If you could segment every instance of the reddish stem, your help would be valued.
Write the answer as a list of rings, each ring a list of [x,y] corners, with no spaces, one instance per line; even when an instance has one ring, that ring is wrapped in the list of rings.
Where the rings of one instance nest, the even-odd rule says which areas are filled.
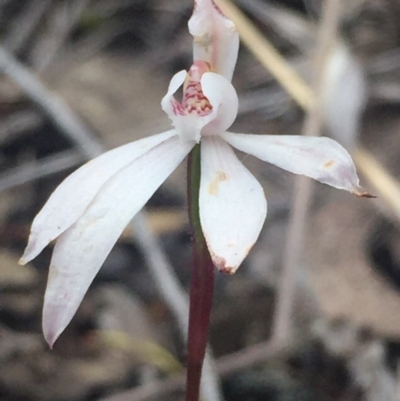
[[[190,223],[192,227],[194,240],[192,274],[190,293],[189,328],[188,335],[188,355],[187,376],[186,401],[198,401],[202,368],[206,350],[214,286],[214,267],[201,229],[198,204],[199,200],[200,172],[200,147],[198,144],[190,154],[188,160],[188,203]]]

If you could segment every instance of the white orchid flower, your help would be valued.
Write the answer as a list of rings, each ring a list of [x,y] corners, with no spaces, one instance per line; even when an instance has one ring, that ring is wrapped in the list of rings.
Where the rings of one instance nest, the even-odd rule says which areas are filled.
[[[194,39],[194,62],[189,72],[181,71],[172,78],[167,94],[162,100],[162,107],[172,121],[175,129],[116,148],[87,163],[62,182],[33,221],[28,245],[21,260],[23,264],[33,259],[53,240],[57,238],[52,257],[44,302],[43,327],[45,338],[51,346],[71,320],[93,279],[129,221],[140,211],[157,189],[183,160],[197,143],[201,143],[201,177],[199,203],[201,225],[213,262],[220,271],[234,273],[247,255],[258,237],[267,213],[267,204],[262,186],[238,159],[232,147],[294,173],[308,176],[337,188],[362,196],[366,193],[359,187],[355,167],[347,151],[332,139],[294,136],[271,136],[232,133],[227,131],[237,116],[238,102],[236,91],[230,82],[237,59],[239,40],[234,24],[224,16],[212,0],[197,0],[188,28]],[[183,84],[183,101],[175,100],[174,95]]]

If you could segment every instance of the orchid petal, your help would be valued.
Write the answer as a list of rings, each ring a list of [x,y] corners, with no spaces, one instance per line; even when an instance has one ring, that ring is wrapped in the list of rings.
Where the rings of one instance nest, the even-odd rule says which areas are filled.
[[[73,224],[83,213],[102,186],[115,174],[120,170],[152,148],[175,135],[176,131],[172,130],[163,133],[145,138],[125,145],[109,151],[87,163],[77,170],[63,181],[52,194],[47,202],[33,221],[28,244],[20,263],[25,264],[37,256],[45,247]]]
[[[211,113],[207,115],[201,116],[195,113],[188,113],[184,110],[182,110],[182,106],[174,97],[174,95],[182,85],[187,75],[187,71],[182,71],[176,74],[175,74],[170,83],[167,94],[164,97],[161,102],[162,109],[166,112],[168,116],[171,120],[178,134],[182,140],[190,140],[198,142],[200,141],[202,128],[212,120],[216,118],[216,114]]]
[[[145,204],[152,195],[190,151],[195,143],[183,142],[176,137],[170,139],[155,147],[120,171],[107,181],[80,219],[76,222],[64,233],[60,236],[55,246],[51,263],[45,297],[43,313],[43,329],[46,340],[52,345],[71,320],[88,288],[104,261],[126,226],[133,217]]]
[[[187,70],[182,70],[174,75],[170,81],[167,93],[161,101],[161,105],[164,112],[173,120],[172,116],[177,116],[178,112],[177,108],[179,107],[179,103],[173,96],[183,84],[187,76]]]
[[[258,237],[266,217],[267,209],[267,204],[262,187],[256,179],[244,166],[238,159],[230,146],[216,136],[202,138],[201,147],[201,178],[199,200],[201,226],[213,261],[217,268],[223,272],[233,274],[247,255]]]
[[[179,136],[183,139],[199,142],[202,135],[214,135],[224,131],[230,127],[236,118],[238,110],[238,99],[236,91],[230,82],[223,77],[215,73],[209,72],[204,73],[201,79],[201,85],[204,96],[208,99],[212,107],[212,111],[208,115],[201,116],[195,113],[187,113],[182,110],[182,106],[173,96],[182,84],[186,75],[186,71],[181,71],[175,75],[172,79],[167,93],[162,100],[161,104],[163,109],[172,121]]]
[[[233,123],[236,118],[238,111],[238,97],[236,91],[231,83],[219,74],[208,72],[203,74],[201,81],[202,89],[204,94],[208,99],[213,108],[212,111],[213,119],[202,129],[202,135],[214,135],[226,131]]]
[[[354,164],[350,155],[342,146],[332,139],[324,137],[286,136],[281,136],[242,134],[226,133],[221,134],[221,137],[238,150],[248,153],[264,161],[268,162],[293,173],[307,176],[334,187],[340,189],[346,190],[358,196],[369,196],[359,185],[359,181]]]
[[[193,55],[194,61],[200,60],[209,62],[215,72],[223,76],[230,81],[232,77],[237,58],[239,46],[239,36],[236,30],[235,24],[223,14],[213,0],[196,0],[192,16],[189,21],[189,30],[194,39],[193,48]]]

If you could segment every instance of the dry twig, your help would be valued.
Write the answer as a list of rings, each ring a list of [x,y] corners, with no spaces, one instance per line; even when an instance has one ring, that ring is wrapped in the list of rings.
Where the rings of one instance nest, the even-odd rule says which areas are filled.
[[[40,127],[43,123],[43,119],[41,115],[37,111],[29,110],[24,110],[22,111],[16,111],[5,117],[1,119],[0,132],[0,143],[2,144],[9,143],[25,133],[25,132],[34,130]]]
[[[36,71],[43,72],[51,63],[55,58],[65,43],[70,33],[76,24],[85,8],[89,0],[68,0],[54,8],[50,26],[51,31],[46,33],[41,41],[37,42],[33,57],[33,64]]]
[[[293,351],[292,348],[280,349],[269,341],[245,349],[220,358],[216,362],[216,372],[223,378],[236,371],[253,366],[268,359],[282,357],[284,353],[288,354]],[[185,379],[183,375],[178,375],[167,380],[159,381],[151,384],[151,385],[133,389],[108,397],[102,399],[99,401],[147,401],[151,399],[183,389],[185,384]]]
[[[35,1],[28,2],[27,5],[18,17],[13,20],[10,30],[4,40],[4,45],[11,53],[18,53],[24,45],[37,25],[39,21],[48,8],[48,7],[52,0],[33,0]]]
[[[30,182],[65,170],[76,166],[84,161],[84,159],[80,153],[75,150],[68,150],[45,158],[38,161],[29,162],[9,170],[7,172],[0,176],[0,192],[21,185],[26,184]]]

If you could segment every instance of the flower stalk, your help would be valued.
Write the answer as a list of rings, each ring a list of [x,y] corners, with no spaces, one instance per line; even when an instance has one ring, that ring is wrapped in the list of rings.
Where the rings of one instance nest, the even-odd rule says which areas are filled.
[[[188,159],[188,164],[187,168],[188,176],[187,188],[188,194],[188,209],[193,238],[193,255],[192,274],[190,292],[190,303],[189,318],[187,372],[186,401],[197,401],[199,398],[199,392],[203,362],[205,355],[207,343],[211,310],[213,297],[214,283],[214,273],[215,269],[201,228],[199,209],[200,175],[201,176],[200,156],[201,148],[197,144],[190,153]]]

